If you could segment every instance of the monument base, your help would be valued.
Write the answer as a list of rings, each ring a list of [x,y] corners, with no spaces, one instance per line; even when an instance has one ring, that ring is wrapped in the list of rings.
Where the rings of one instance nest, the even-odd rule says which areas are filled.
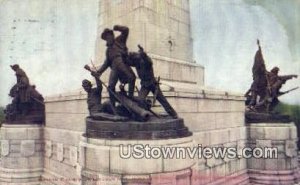
[[[245,114],[245,119],[246,123],[290,123],[291,121],[291,119],[289,115],[282,115],[278,113],[263,113],[250,111],[246,111]]]
[[[251,148],[262,148],[271,147],[277,150],[277,157],[272,157],[256,158],[252,157],[248,159],[248,173],[250,178],[250,182],[256,184],[276,185],[279,184],[284,185],[288,185],[295,184],[299,182],[298,168],[297,145],[297,130],[295,124],[290,122],[291,123],[252,123],[247,126],[247,131],[249,135],[249,139],[248,143]]]
[[[186,157],[176,158],[176,155],[172,157],[164,157],[163,154],[159,155],[157,150],[166,147],[173,148],[177,147],[182,148],[186,147],[191,148],[195,145],[192,137],[188,137],[172,139],[150,140],[125,140],[97,139],[82,137],[82,141],[80,143],[80,149],[82,154],[80,164],[82,167],[82,184],[93,184],[134,185],[132,184],[148,185],[161,184],[163,181],[166,184],[181,184],[179,185],[191,184],[192,167],[197,163],[194,159]],[[139,155],[134,156],[132,150],[135,147],[141,148],[147,146],[151,148],[149,151],[149,156],[135,153]]]
[[[119,166],[119,161],[114,161],[108,162],[108,155],[114,152],[102,152],[101,148],[105,147],[109,150],[109,143],[115,142],[134,143],[150,142],[151,140],[142,139],[138,142],[137,139],[119,139],[114,137],[118,135],[112,134],[113,138],[107,139],[94,137],[94,140],[98,140],[101,144],[88,146],[97,147],[93,150],[87,149],[80,150],[83,144],[91,144],[87,138],[80,142],[81,135],[89,129],[94,130],[98,125],[88,125],[83,123],[85,119],[88,115],[86,99],[86,94],[80,91],[46,98],[46,106],[47,122],[45,132],[45,140],[51,141],[52,151],[52,157],[45,157],[45,161],[51,161],[45,164],[45,169],[47,169],[47,178],[65,178],[74,177],[82,179],[81,176],[94,175],[100,179],[104,179],[108,176],[114,179],[120,178],[118,182],[122,182],[120,173],[109,172],[109,166]],[[214,90],[198,86],[194,84],[186,84],[178,82],[163,82],[161,88],[163,92],[180,117],[184,118],[184,124],[193,133],[192,137],[196,144],[202,145],[202,147],[215,147],[222,146],[243,148],[247,140],[246,129],[244,121],[245,114],[244,97],[243,95]],[[192,184],[202,185],[215,183],[224,184],[240,185],[247,184],[249,180],[245,158],[229,160],[209,159],[201,159],[195,157],[196,163],[192,169]],[[94,161],[95,169],[101,169],[105,168],[102,173],[83,168],[82,172],[87,175],[80,175],[82,170],[75,171],[74,167],[69,164],[69,145],[78,147],[78,160],[83,161],[82,153],[89,152],[96,150],[99,154],[96,159],[85,160],[90,164]],[[136,170],[150,166],[152,169],[155,163],[143,163],[143,160],[139,159],[132,166]],[[56,159],[59,153],[63,153],[56,149],[62,142],[64,146],[62,151],[67,154],[62,162]],[[157,139],[151,142],[163,143],[163,142],[184,140],[186,137],[174,139]],[[163,168],[167,169],[169,165],[174,166],[184,163],[179,160],[175,160],[175,162],[165,164]],[[155,106],[152,110],[159,114],[163,114],[165,110],[161,107]],[[125,177],[136,177],[141,178],[143,174],[137,175],[134,173]],[[156,174],[172,174],[177,172],[160,172]],[[130,126],[142,126],[136,129],[142,129],[143,123]],[[102,166],[100,162],[96,162],[98,160],[105,161]],[[108,94],[104,94],[104,100],[106,100]],[[152,179],[155,173],[149,173]],[[171,181],[164,184],[176,184]],[[113,127],[122,131],[123,128]],[[65,115],[60,112],[65,112],[68,111]],[[221,183],[219,178],[224,179]],[[89,181],[92,185],[94,181]],[[126,127],[129,125],[120,125]],[[181,171],[182,167],[177,169]],[[162,164],[157,167],[161,168]]]
[[[0,185],[36,185],[40,184],[39,180],[43,172],[43,142],[42,138],[43,134],[43,126],[35,124],[3,124],[0,130],[1,153],[0,170]]]
[[[141,139],[169,139],[185,137],[191,136],[192,134],[184,124],[183,119],[179,118],[175,119],[167,117],[165,118],[159,118],[151,117],[147,122],[143,122],[131,121],[124,122],[104,121],[105,120],[100,121],[87,117],[86,120],[86,132],[85,136],[89,138],[96,138],[123,139],[127,140],[136,139],[136,140]]]

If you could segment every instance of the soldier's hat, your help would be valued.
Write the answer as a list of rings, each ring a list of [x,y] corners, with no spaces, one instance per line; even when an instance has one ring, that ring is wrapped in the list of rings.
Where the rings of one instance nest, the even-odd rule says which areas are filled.
[[[105,28],[101,35],[101,37],[104,41],[106,37],[106,36],[110,34],[113,35],[113,30],[109,29],[110,28]]]
[[[89,80],[85,79],[82,81],[82,86],[88,85],[92,85],[92,84]]]
[[[279,71],[279,68],[276,66],[272,68],[271,71],[271,72],[276,73]]]
[[[19,67],[19,65],[17,64],[13,64],[15,65],[11,65],[9,66],[13,69],[18,69]]]

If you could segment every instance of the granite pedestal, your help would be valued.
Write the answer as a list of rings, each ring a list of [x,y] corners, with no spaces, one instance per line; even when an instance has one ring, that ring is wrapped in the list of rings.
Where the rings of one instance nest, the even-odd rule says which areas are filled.
[[[147,145],[151,148],[174,147],[193,147],[195,144],[192,137],[187,137],[172,139],[142,140],[131,140],[103,139],[88,138],[83,136],[80,143],[80,166],[82,166],[82,182],[84,185],[89,184],[133,185],[137,184],[142,185],[156,185],[164,183],[167,184],[174,184],[185,185],[191,183],[192,167],[197,163],[194,159],[186,157],[187,158],[171,158],[173,157],[166,158],[162,156],[153,155],[149,158],[144,157],[125,156],[120,154],[128,154],[131,148],[129,146],[133,147],[138,145],[143,146]]]
[[[33,124],[3,124],[0,130],[1,155],[0,162],[0,185],[37,185],[41,183],[39,181],[43,171],[43,125]]]
[[[249,139],[248,143],[251,148],[258,147],[263,148],[268,147],[272,147],[277,149],[278,156],[275,158],[256,158],[252,157],[247,160],[248,166],[248,170],[251,183],[258,184],[275,185],[279,184],[284,185],[290,185],[295,184],[299,182],[298,168],[297,145],[297,130],[295,124],[291,122],[289,123],[254,123],[248,124],[247,129]]]

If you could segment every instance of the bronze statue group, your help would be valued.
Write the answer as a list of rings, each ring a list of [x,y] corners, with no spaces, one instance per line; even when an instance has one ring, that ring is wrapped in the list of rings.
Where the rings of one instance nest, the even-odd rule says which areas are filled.
[[[45,109],[43,96],[36,90],[34,85],[30,85],[29,79],[24,71],[20,68],[18,64],[14,64],[16,65],[11,65],[12,70],[15,72],[16,78],[16,83],[11,89],[8,96],[12,97],[12,102],[6,106],[5,113],[6,122],[9,123],[44,123],[45,115],[44,111]]]
[[[287,79],[288,80],[299,77],[296,75],[279,75],[279,67],[273,67],[270,72],[266,70],[265,62],[263,56],[259,40],[257,40],[258,50],[255,54],[253,68],[252,66],[253,81],[249,90],[246,92],[245,97],[247,98],[246,103],[248,111],[266,113],[273,113],[274,109],[279,102],[278,97],[291,91],[298,89],[298,87],[292,89],[284,92],[281,92],[282,85],[286,83]]]
[[[101,38],[106,41],[106,58],[100,69],[92,69],[87,65],[84,67],[91,72],[91,75],[95,77],[97,88],[92,88],[91,82],[87,80],[83,80],[82,85],[88,95],[87,101],[90,114],[90,116],[96,119],[121,120],[128,118],[135,120],[147,121],[151,116],[161,118],[161,116],[152,111],[151,108],[156,99],[159,102],[168,114],[170,116],[175,119],[178,117],[176,112],[169,103],[163,94],[159,86],[159,81],[154,77],[153,64],[151,59],[140,45],[138,45],[140,51],[136,52],[129,52],[126,43],[129,32],[129,28],[125,26],[115,25],[112,30],[107,28],[101,33]],[[141,81],[141,87],[138,91],[138,97],[134,96],[136,77],[131,67],[135,68],[139,78]],[[99,78],[107,68],[111,69],[109,77],[108,86],[101,82]],[[101,98],[102,86],[106,86],[109,94],[109,101],[102,103]],[[151,91],[153,94],[153,102],[146,98]],[[121,33],[115,38],[114,30]],[[120,82],[119,91],[116,90],[116,86],[118,82]],[[128,85],[128,91],[124,90],[126,85]]]
[[[155,77],[153,69],[153,63],[151,59],[144,50],[142,46],[138,45],[138,52],[129,52],[126,44],[129,33],[129,28],[125,26],[116,25],[111,29],[105,28],[100,37],[106,42],[106,57],[103,63],[98,70],[94,65],[92,69],[86,64],[84,68],[89,71],[96,81],[96,87],[93,87],[92,83],[86,79],[82,81],[82,86],[87,93],[87,101],[89,113],[89,117],[96,120],[123,121],[129,120],[144,121],[155,118],[160,118],[177,119],[178,115],[169,103],[160,88],[160,79]],[[297,87],[285,92],[280,91],[282,86],[286,81],[297,77],[297,75],[287,75],[283,76],[279,75],[279,68],[275,67],[270,71],[266,70],[265,62],[263,58],[261,47],[259,41],[257,41],[258,46],[258,50],[255,55],[254,64],[252,68],[253,78],[253,82],[250,88],[245,94],[247,111],[252,112],[271,114],[275,107],[279,102],[278,97],[298,88]],[[13,98],[11,103],[5,108],[6,118],[6,122],[12,123],[22,121],[34,122],[39,123],[44,122],[45,115],[44,110],[45,109],[43,96],[35,89],[35,86],[30,85],[29,80],[25,72],[17,64],[10,66],[15,72],[17,82],[11,89],[9,95]],[[160,115],[154,112],[152,108],[157,100],[169,115]],[[101,75],[109,68],[111,69],[107,85],[100,80]],[[109,100],[103,102],[102,97],[103,85],[109,93]],[[134,68],[140,80],[140,90],[136,86],[136,76],[132,68]],[[152,99],[148,98],[150,91],[153,95]],[[121,32],[117,37],[113,32]],[[138,95],[134,96],[135,88]],[[116,88],[119,81],[120,86]],[[127,84],[128,88],[125,88]]]

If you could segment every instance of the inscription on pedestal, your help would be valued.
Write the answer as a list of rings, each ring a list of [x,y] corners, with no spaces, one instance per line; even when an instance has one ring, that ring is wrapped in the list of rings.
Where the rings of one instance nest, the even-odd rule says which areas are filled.
[[[57,160],[59,161],[63,161],[63,144],[61,143],[57,143]]]
[[[46,157],[49,157],[49,159],[52,155],[52,142],[50,141],[46,141],[45,146],[45,153]]]
[[[76,173],[79,177],[80,175],[81,177],[82,167],[81,165],[77,163],[75,167],[76,171]]]
[[[70,161],[72,166],[76,166],[77,162],[78,155],[77,154],[77,147],[71,146],[69,148],[69,153]]]
[[[9,153],[9,140],[1,140],[1,155],[3,156],[7,156]]]
[[[21,142],[21,152],[22,156],[29,157],[27,156],[32,156],[34,154],[35,150],[35,144],[34,140],[24,140],[22,141]]]
[[[292,157],[297,156],[297,147],[295,141],[291,140],[286,140],[285,143],[285,152],[288,157]]]

